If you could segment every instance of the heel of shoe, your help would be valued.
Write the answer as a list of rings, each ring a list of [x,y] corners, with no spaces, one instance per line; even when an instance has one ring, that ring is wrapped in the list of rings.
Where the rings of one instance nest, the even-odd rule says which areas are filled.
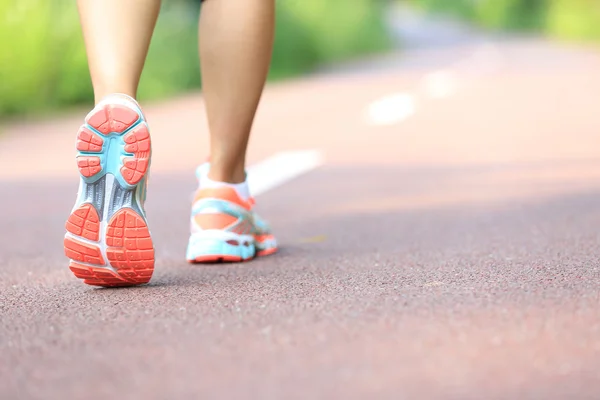
[[[76,277],[84,280],[86,284],[105,287],[132,286],[148,283],[152,276],[154,268],[154,251],[150,234],[144,219],[132,209],[124,208],[116,212],[107,224],[100,220],[97,210],[90,204],[83,204],[71,214],[66,224],[67,232],[64,239],[64,246],[65,254],[70,260],[69,267]]]

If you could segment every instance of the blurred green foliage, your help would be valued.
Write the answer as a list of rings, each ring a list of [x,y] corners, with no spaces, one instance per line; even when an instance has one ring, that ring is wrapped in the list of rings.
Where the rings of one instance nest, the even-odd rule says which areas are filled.
[[[92,101],[93,95],[75,0],[1,0],[0,8],[0,116],[14,114],[33,113],[79,103]],[[385,49],[390,44],[383,22],[383,2],[370,0],[297,0],[277,0],[277,32],[270,79],[279,79],[310,71],[319,65]],[[140,85],[139,96],[143,99],[157,99],[190,89],[199,88],[201,84],[197,51],[197,24],[199,0],[163,0],[163,9],[159,18]]]
[[[559,37],[571,39],[600,41],[600,1],[594,0],[553,0],[549,9],[546,25],[546,30],[550,33]]]
[[[476,22],[484,27],[492,28],[540,31],[559,38],[579,40],[600,40],[600,1],[596,0],[451,0],[411,0],[413,4],[419,5],[431,10],[449,12]]]

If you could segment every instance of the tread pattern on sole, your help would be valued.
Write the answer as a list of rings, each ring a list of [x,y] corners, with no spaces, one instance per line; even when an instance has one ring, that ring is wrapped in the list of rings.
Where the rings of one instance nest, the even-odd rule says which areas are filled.
[[[154,267],[154,251],[152,242],[148,228],[144,220],[136,213],[131,209],[124,208],[118,211],[111,219],[108,224],[106,236],[106,240],[107,248],[106,253],[111,266],[117,270],[120,276],[126,277],[130,281],[137,284],[147,283],[152,275]]]
[[[128,107],[122,105],[112,104],[108,104],[103,107],[98,109],[86,118],[86,122],[91,126],[103,134],[108,134],[112,132],[118,133],[122,133],[129,128],[139,119],[139,115],[135,111]]]
[[[78,168],[82,176],[88,178],[93,176],[97,174],[102,170],[101,161],[99,157],[85,156],[77,156],[77,162]]]
[[[65,237],[64,242],[65,252],[68,257],[74,261],[83,262],[96,265],[105,265],[100,248],[95,245],[89,244],[71,237]]]
[[[96,153],[101,152],[104,144],[104,140],[100,136],[93,132],[84,125],[80,129],[77,135],[77,139],[76,146],[77,150],[84,152],[94,152]]]
[[[64,240],[65,253],[71,260],[69,267],[76,277],[83,279],[86,284],[107,287],[140,285],[150,282],[154,267],[154,248],[147,225],[142,215],[142,208],[135,200],[137,190],[145,190],[136,186],[142,181],[149,169],[151,150],[150,136],[147,125],[135,109],[119,104],[107,104],[92,111],[86,118],[85,123],[77,133],[76,147],[78,151],[77,165],[85,186],[79,201],[83,201],[71,214],[66,223],[67,234]],[[115,179],[111,187],[106,186],[106,174],[114,175]],[[120,160],[112,159],[119,156]]]
[[[90,204],[83,204],[70,215],[66,224],[66,230],[74,235],[82,237],[91,241],[99,241],[99,233],[100,227],[98,214],[95,208]]]
[[[150,152],[151,146],[149,133],[146,124],[141,124],[133,129],[123,137],[125,143],[124,150],[129,153],[133,153],[133,157],[126,157],[123,161],[123,165],[120,170],[121,173],[126,182],[132,185],[137,184],[144,176],[149,166]]]
[[[108,287],[121,286],[132,286],[148,283],[152,276],[154,268],[154,251],[148,228],[143,219],[133,209],[125,208],[118,211],[111,219],[108,225],[105,240],[107,246],[106,253],[110,267],[108,267],[102,255],[98,233],[100,225],[97,212],[91,204],[84,204],[71,214],[66,224],[67,231],[75,235],[97,243],[93,244],[70,236],[65,237],[64,242],[65,253],[71,260],[69,267],[76,277],[83,279],[85,284]]]
[[[96,268],[86,265],[84,265],[71,261],[69,267],[76,277],[84,280],[84,283],[95,286],[109,287],[132,286],[131,282],[125,280],[117,274],[112,271],[112,270],[104,268]]]

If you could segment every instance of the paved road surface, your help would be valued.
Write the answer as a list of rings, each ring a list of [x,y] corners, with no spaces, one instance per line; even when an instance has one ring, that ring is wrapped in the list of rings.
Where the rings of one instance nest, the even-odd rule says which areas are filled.
[[[258,196],[259,208],[277,230],[282,247],[280,254],[243,265],[189,266],[184,262],[190,195],[194,189],[193,166],[205,156],[206,131],[200,96],[194,95],[164,103],[146,105],[154,135],[155,155],[147,209],[157,249],[157,270],[150,286],[124,290],[89,288],[73,277],[62,254],[63,225],[77,189],[72,138],[82,115],[61,115],[50,121],[10,124],[0,140],[0,399],[163,399],[186,398],[275,399],[287,398],[480,399],[597,399],[600,392],[600,235],[600,115],[598,108],[600,53],[589,49],[524,39],[496,39],[461,35],[459,40],[412,48],[404,53],[299,80],[270,86],[263,101],[251,148],[252,165],[283,151],[316,150],[324,157],[322,166]]]

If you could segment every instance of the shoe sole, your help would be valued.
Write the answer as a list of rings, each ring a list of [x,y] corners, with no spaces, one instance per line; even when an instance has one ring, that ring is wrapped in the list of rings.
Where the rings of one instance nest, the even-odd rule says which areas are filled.
[[[85,284],[106,287],[133,286],[148,283],[151,279],[154,267],[154,248],[141,204],[145,189],[145,177],[149,170],[151,145],[148,127],[141,114],[126,106],[118,104],[107,104],[91,112],[77,134],[77,164],[80,174],[80,187],[76,203],[67,221],[64,242],[65,255],[70,259],[69,267],[76,277],[84,280]]]
[[[196,235],[196,238],[191,237],[188,247],[187,261],[192,264],[215,263],[234,263],[250,261],[257,257],[267,256],[276,253],[278,249],[274,238],[271,234],[261,238],[260,242],[248,235],[239,235],[234,233],[221,231],[217,230],[213,231],[208,230]]]
[[[226,263],[234,263],[247,262],[253,260],[254,258],[267,256],[276,253],[278,249],[274,248],[255,253],[255,256],[247,258],[244,258],[240,256],[236,256],[224,254],[215,254],[198,256],[192,260],[187,260],[191,264],[203,264]]]

